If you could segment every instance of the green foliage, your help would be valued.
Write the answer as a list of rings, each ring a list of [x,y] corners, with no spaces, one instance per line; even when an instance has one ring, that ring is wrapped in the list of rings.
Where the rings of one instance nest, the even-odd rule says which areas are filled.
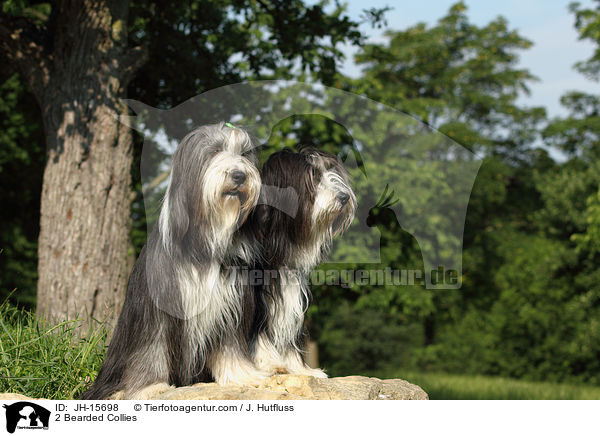
[[[600,292],[598,284],[598,198],[599,178],[598,97],[580,92],[569,92],[561,101],[571,113],[565,118],[552,120],[541,132],[546,144],[563,149],[571,158],[563,164],[552,163],[543,152],[531,154],[516,165],[511,161],[484,164],[473,193],[467,218],[465,260],[467,267],[462,308],[453,315],[454,321],[444,327],[435,344],[415,352],[420,367],[455,372],[494,374],[537,380],[571,381],[598,384],[600,345],[598,328]],[[578,28],[590,37],[589,26],[583,26],[582,15],[590,23],[594,21],[590,10],[578,17]]]
[[[552,161],[544,150],[531,148],[545,111],[541,109],[519,109],[515,102],[519,90],[525,90],[530,74],[515,68],[516,51],[530,46],[499,19],[481,28],[468,24],[462,3],[457,5],[433,27],[418,25],[401,32],[388,32],[389,44],[367,45],[357,58],[366,66],[363,78],[348,82],[349,87],[416,115],[486,156],[471,195],[464,237],[464,282],[460,292],[435,293],[428,299],[426,294],[403,289],[357,288],[344,295],[353,303],[354,324],[371,326],[373,315],[366,315],[366,307],[383,314],[404,313],[402,309],[416,303],[408,322],[422,322],[424,329],[414,331],[418,342],[403,340],[413,358],[403,359],[397,365],[458,373],[494,374],[533,380],[573,381],[600,384],[598,360],[600,353],[598,255],[600,213],[599,188],[599,97],[573,91],[561,100],[571,113],[567,118],[552,120],[540,133],[545,142],[570,154],[571,159],[562,165]],[[383,265],[411,264],[400,252],[418,250],[395,228],[393,219],[381,226]],[[327,321],[321,333],[324,359],[339,361],[329,356],[335,337],[349,356],[361,355],[360,343],[340,333],[344,329]],[[321,308],[314,317],[348,318],[347,313]],[[378,350],[376,342],[386,343],[387,336],[367,335],[370,348]],[[342,371],[353,372],[347,365],[369,370],[348,357]],[[397,163],[388,157],[385,165],[393,168]],[[366,359],[372,369],[383,364]],[[589,11],[585,13],[588,23],[595,22]],[[583,26],[586,37],[590,37],[589,25]],[[326,289],[333,299],[343,297]],[[404,294],[404,301],[391,297]],[[403,162],[395,170],[401,172]]]
[[[586,253],[592,258],[600,254],[600,191],[589,196],[586,202],[586,210],[584,211],[583,218],[585,222],[585,230],[581,233],[575,233],[571,236],[571,240],[574,241],[579,251]]]
[[[596,0],[596,8],[583,9],[580,3],[576,2],[571,3],[569,7],[571,11],[575,16],[575,26],[579,33],[580,40],[589,40],[597,44],[600,40],[600,3]],[[600,46],[597,46],[593,55],[588,60],[576,63],[576,68],[590,79],[596,81],[600,80]]]
[[[85,390],[86,385],[95,378],[104,356],[106,335],[102,327],[88,334],[84,340],[75,334],[76,320],[63,322],[57,325],[49,325],[35,318],[33,314],[16,308],[5,302],[0,307],[0,388],[1,392],[14,392],[37,398],[58,399],[74,399]]]
[[[528,91],[528,83],[535,79],[527,70],[517,68],[518,52],[531,47],[531,42],[509,29],[506,20],[500,17],[480,28],[468,21],[465,3],[458,2],[432,27],[420,23],[402,31],[389,31],[386,35],[389,40],[387,44],[366,44],[355,60],[365,66],[363,77],[351,82],[348,89],[361,93],[417,117],[471,149],[506,154],[530,144],[535,128],[546,112],[541,108],[524,109],[516,105],[518,94]]]
[[[464,284],[461,292],[426,292],[419,288],[387,286],[383,289],[364,288],[352,290],[361,295],[356,302],[356,308],[369,307],[391,313],[400,312],[426,324],[424,342],[429,343],[434,340],[436,328],[461,314],[465,307],[489,304],[494,298],[489,270],[501,266],[501,257],[496,254],[497,231],[506,225],[506,220],[514,220],[516,227],[526,224],[528,216],[540,202],[531,177],[531,170],[537,154],[528,149],[537,134],[536,129],[546,113],[542,108],[521,108],[515,103],[520,92],[527,92],[527,84],[535,78],[527,71],[517,68],[518,52],[527,49],[531,43],[509,28],[506,20],[499,18],[482,27],[469,23],[464,3],[457,3],[433,26],[418,24],[402,31],[388,31],[386,44],[366,44],[357,56],[357,62],[365,66],[363,76],[355,80],[343,80],[344,89],[360,93],[418,117],[458,142],[486,157],[471,195],[464,238]],[[379,150],[366,149],[363,153],[367,173],[376,174],[385,180],[393,180],[402,175],[413,180],[414,186],[430,186],[429,192],[435,193],[436,197],[427,201],[439,201],[454,187],[442,184],[437,177],[443,171],[451,171],[451,163],[436,167],[434,162],[424,165],[406,159],[392,147],[383,147]],[[375,267],[421,268],[421,248],[414,238],[400,227],[395,217],[381,215],[375,210],[377,228],[381,234],[381,264]],[[423,189],[408,188],[400,193],[403,208],[410,211],[419,211]],[[441,229],[433,216],[421,215],[421,226],[442,241],[450,236]],[[374,179],[355,186],[358,193],[369,192]],[[384,124],[373,131],[387,131]],[[325,293],[317,291],[317,301]],[[457,208],[448,207],[449,214]],[[404,143],[407,139],[393,138]],[[386,153],[380,160],[378,153]],[[385,166],[378,165],[385,158]]]
[[[587,207],[587,200],[596,193],[600,182],[600,165],[596,163],[588,164],[579,159],[573,159],[553,171],[538,173],[534,174],[534,179],[543,202],[543,207],[536,211],[533,218],[538,224],[540,228],[551,236],[563,239],[569,239],[572,234],[584,231],[587,225],[584,213]]]
[[[575,381],[599,384],[600,365],[595,357],[600,353],[600,334],[598,328],[598,317],[600,313],[594,302],[598,300],[598,291],[582,289],[564,272],[577,264],[577,256],[565,243],[548,239],[542,236],[506,232],[498,249],[503,259],[502,266],[496,271],[490,271],[499,293],[487,311],[467,311],[461,319],[441,332],[438,343],[419,352],[419,367],[454,372],[493,374],[533,380]]]
[[[0,211],[0,275],[2,282],[0,298],[5,298],[11,290],[16,289],[12,297],[13,302],[31,307],[35,302],[37,274],[37,238],[39,230],[39,207],[42,175],[45,156],[43,144],[43,133],[33,98],[29,95],[17,74],[0,74],[0,194],[3,202]]]
[[[319,338],[319,348],[321,364],[331,376],[339,376],[389,368],[405,367],[409,363],[411,357],[409,351],[420,342],[421,333],[418,325],[406,323],[407,317],[400,315],[392,315],[368,308],[360,309],[353,308],[349,303],[343,303],[327,316],[322,332]]]
[[[561,98],[561,104],[570,111],[569,116],[563,119],[555,119],[544,129],[542,133],[547,144],[561,149],[572,156],[578,156],[589,160],[598,158],[598,145],[600,141],[598,134],[600,130],[600,97],[580,92],[569,92]]]
[[[282,2],[273,0],[198,0],[187,2],[170,2],[167,8],[161,2],[133,1],[131,3],[129,30],[131,45],[146,45],[149,49],[149,58],[130,86],[129,96],[155,107],[172,107],[201,92],[241,81],[275,78],[284,79],[317,80],[328,85],[333,82],[339,64],[344,56],[340,45],[347,43],[354,45],[362,42],[363,36],[358,30],[358,23],[351,20],[344,12],[344,6],[324,0],[308,4],[300,0]]]

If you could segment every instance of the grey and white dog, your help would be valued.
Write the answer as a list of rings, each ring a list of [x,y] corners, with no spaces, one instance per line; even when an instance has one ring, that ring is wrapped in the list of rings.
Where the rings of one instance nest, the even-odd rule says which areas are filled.
[[[244,226],[259,242],[262,276],[262,285],[255,287],[258,297],[255,312],[255,327],[251,330],[258,335],[251,341],[254,360],[258,368],[271,373],[282,372],[320,377],[327,377],[323,370],[310,368],[304,363],[301,351],[304,315],[309,303],[310,295],[308,275],[311,270],[324,260],[334,238],[347,229],[353,220],[356,207],[356,198],[350,186],[348,174],[340,161],[333,155],[319,150],[306,148],[298,152],[287,149],[272,154],[263,166],[261,173],[263,188],[262,197],[272,195],[276,198],[262,198]],[[283,205],[297,200],[298,207],[296,214],[289,214]]]
[[[213,379],[220,384],[249,384],[258,382],[267,375],[253,365],[248,347],[252,318],[254,297],[234,267],[254,264],[255,246],[237,230],[258,202],[261,182],[254,147],[246,131],[221,123],[201,127],[188,134],[179,145],[173,157],[170,177],[157,228],[151,233],[131,274],[125,301],[102,367],[93,385],[82,395],[82,399],[96,399],[115,398],[142,399],[171,385],[182,386]]]

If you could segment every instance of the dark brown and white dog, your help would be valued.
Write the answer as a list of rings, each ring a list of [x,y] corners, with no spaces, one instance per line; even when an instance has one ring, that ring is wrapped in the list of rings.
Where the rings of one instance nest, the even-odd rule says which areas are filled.
[[[333,155],[314,149],[304,149],[300,153],[285,149],[271,155],[262,168],[261,175],[263,186],[260,203],[251,214],[244,227],[255,235],[261,249],[262,263],[259,268],[262,272],[262,285],[257,287],[257,307],[255,321],[257,336],[253,341],[253,356],[257,367],[270,373],[283,372],[321,377],[327,377],[323,370],[310,368],[304,363],[301,350],[304,314],[309,305],[310,291],[308,280],[309,271],[323,261],[334,238],[348,228],[354,218],[356,198],[349,184],[348,174],[340,161]],[[286,212],[294,202],[298,205],[295,215]],[[277,198],[264,198],[273,195]]]
[[[255,248],[239,234],[238,229],[258,201],[261,182],[254,148],[246,131],[221,123],[201,127],[188,134],[179,145],[173,157],[169,182],[157,228],[151,233],[130,277],[126,298],[103,365],[92,387],[83,394],[82,399],[96,399],[115,398],[142,399],[171,385],[182,386],[213,379],[220,384],[249,384],[258,382],[267,375],[256,368],[251,359],[247,339],[251,325],[244,313],[253,311],[254,298],[233,267],[252,264]]]

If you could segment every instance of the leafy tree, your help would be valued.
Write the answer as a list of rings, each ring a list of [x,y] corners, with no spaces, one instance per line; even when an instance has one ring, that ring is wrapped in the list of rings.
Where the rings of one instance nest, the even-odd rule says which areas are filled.
[[[517,68],[518,52],[530,47],[532,43],[508,28],[506,19],[499,17],[481,28],[469,22],[464,2],[458,2],[431,28],[422,22],[403,31],[388,31],[386,35],[389,41],[385,44],[368,44],[357,54],[356,61],[364,66],[362,78],[349,82],[348,89],[356,91],[417,117],[470,149],[501,155],[513,155],[530,144],[537,125],[544,115],[543,108],[524,108],[517,105],[516,100],[519,94],[528,92],[528,83],[536,79],[528,71]]]
[[[411,364],[411,352],[418,344],[421,333],[419,326],[412,323],[408,323],[406,318],[399,314],[382,313],[375,309],[353,307],[349,302],[342,302],[325,321],[319,340],[321,352],[320,357],[328,374],[334,376],[342,376],[354,373],[361,373],[405,366]]]
[[[141,50],[127,46],[126,24],[128,4],[119,2],[61,2],[47,4],[11,1],[4,3],[0,20],[0,47],[11,68],[18,70],[39,104],[43,121],[46,144],[46,160],[41,198],[37,306],[39,314],[52,319],[63,318],[79,314],[103,319],[114,317],[120,305],[127,276],[125,261],[128,246],[131,149],[131,135],[126,127],[116,123],[116,117],[125,110],[119,100],[142,59]]]
[[[382,298],[374,289],[365,291],[364,299],[381,302],[380,307],[410,309],[411,319],[419,319],[424,325],[424,344],[434,343],[436,331],[445,323],[460,315],[466,306],[493,299],[493,287],[488,270],[500,265],[501,259],[495,252],[497,235],[494,231],[503,225],[506,216],[517,224],[536,204],[536,193],[528,171],[534,164],[537,153],[528,150],[536,136],[536,129],[546,114],[543,108],[524,108],[515,103],[519,93],[528,92],[527,84],[535,78],[527,71],[517,67],[518,53],[530,47],[531,43],[509,28],[506,20],[500,17],[482,27],[469,23],[464,2],[456,3],[434,26],[418,24],[402,31],[388,31],[386,43],[365,45],[357,55],[357,63],[364,65],[363,76],[355,80],[344,79],[342,87],[390,105],[422,120],[484,158],[470,201],[465,232],[463,288],[459,291],[425,291],[417,289],[387,289],[395,298]],[[386,265],[418,265],[419,249],[389,221],[380,225],[384,229],[382,244],[388,248],[382,263]],[[386,165],[401,175],[406,169],[402,156],[386,156]]]
[[[495,291],[486,305],[465,312],[460,320],[445,329],[438,344],[421,353],[421,362],[433,368],[453,371],[480,372],[535,379],[580,381],[598,383],[599,330],[597,326],[600,291],[598,284],[598,191],[600,183],[598,161],[598,96],[572,91],[560,99],[569,112],[568,117],[553,119],[541,133],[548,145],[561,149],[569,157],[565,163],[551,163],[542,153],[534,159],[527,182],[535,200],[524,215],[502,206],[508,213],[508,224],[494,230],[494,257],[498,259],[497,268],[487,270]],[[598,38],[597,27],[600,9],[582,9],[574,3],[571,7],[576,16],[576,25],[582,38]],[[588,61],[577,63],[576,68],[594,80],[597,52]],[[505,198],[500,204],[511,203]],[[515,193],[522,194],[522,188]]]
[[[575,26],[579,33],[580,40],[588,40],[598,45],[600,39],[600,2],[595,0],[596,8],[583,8],[579,2],[572,2],[569,6],[570,11],[575,15]],[[575,65],[576,69],[586,76],[591,80],[596,81],[600,80],[600,46],[597,46],[592,56],[587,60],[579,62]]]

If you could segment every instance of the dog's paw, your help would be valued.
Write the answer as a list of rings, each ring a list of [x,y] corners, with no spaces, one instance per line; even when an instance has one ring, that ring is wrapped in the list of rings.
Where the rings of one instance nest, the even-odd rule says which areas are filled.
[[[307,365],[301,366],[303,367],[288,368],[288,373],[290,374],[310,376],[317,378],[328,378],[328,376],[323,370],[316,368],[311,368]]]
[[[125,392],[121,390],[114,393],[107,398],[105,399],[110,400],[122,400],[126,399],[125,396]]]
[[[268,363],[262,362],[255,365],[261,372],[265,373],[269,376],[284,374],[289,374],[288,370],[285,365],[281,362],[270,362]]]
[[[223,386],[228,385],[257,386],[261,385],[263,381],[273,375],[269,372],[255,367],[246,367],[244,368],[240,368],[236,371],[232,371],[220,377],[215,377],[216,383]]]

